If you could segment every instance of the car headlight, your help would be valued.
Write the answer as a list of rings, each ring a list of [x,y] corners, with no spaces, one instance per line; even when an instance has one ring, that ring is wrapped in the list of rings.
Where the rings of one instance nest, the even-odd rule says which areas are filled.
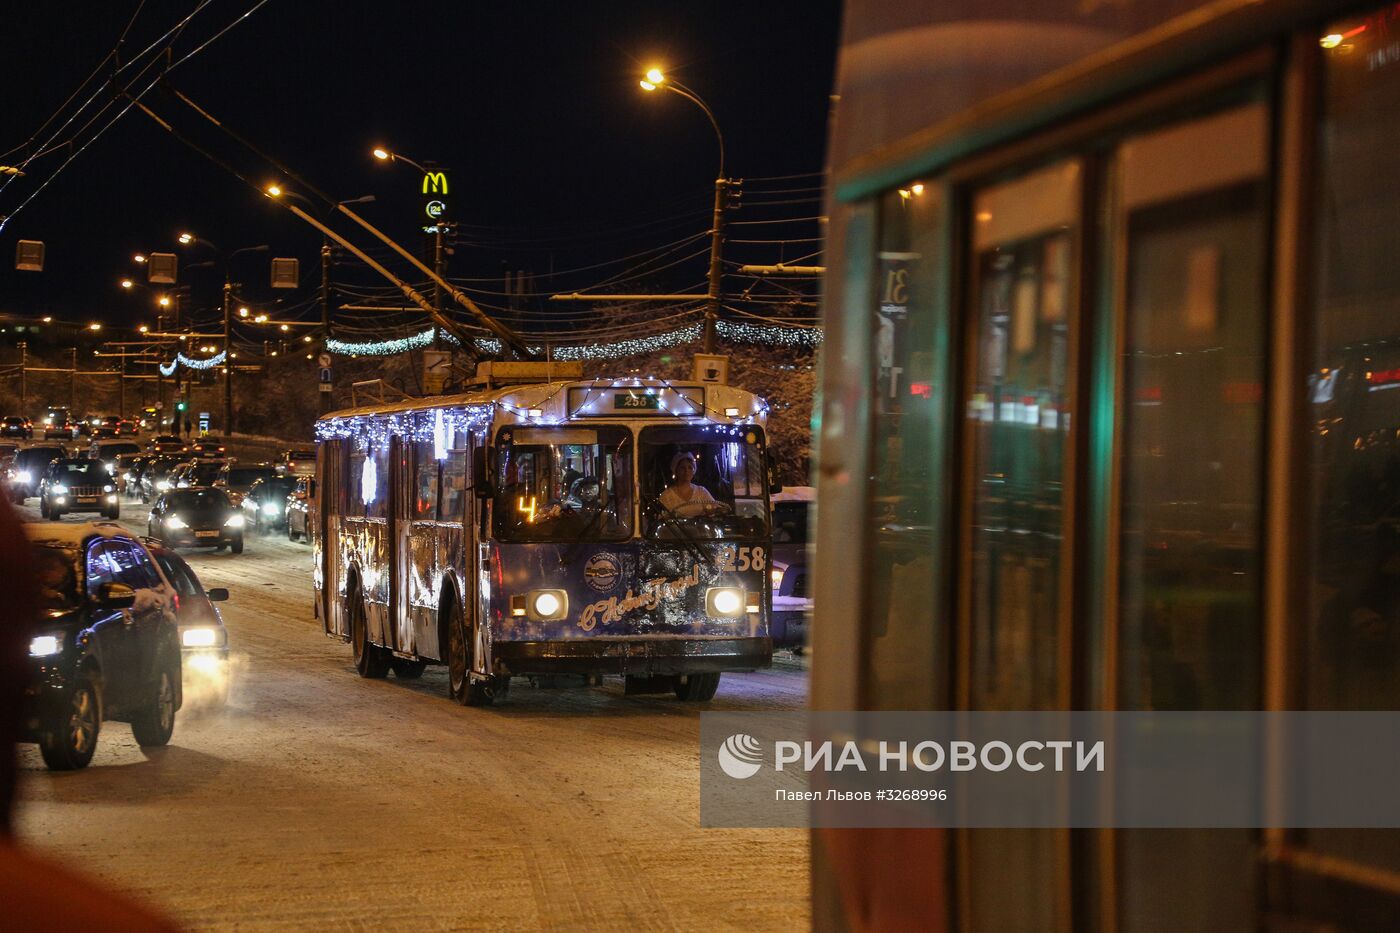
[[[157,490],[165,491],[170,489],[170,481],[164,479],[157,481],[156,486]]]
[[[69,489],[66,485],[60,484],[56,484],[51,487],[51,492],[57,495],[68,495]]]
[[[271,502],[263,504],[262,511],[264,515],[274,516],[279,513],[279,508],[276,502]]]
[[[540,621],[548,621],[563,618],[568,613],[568,599],[567,594],[564,590],[551,589],[531,591],[527,599],[531,618]]]
[[[32,638],[29,650],[30,657],[40,657],[51,656],[60,652],[62,648],[62,644],[59,638],[53,635],[43,635]]]
[[[165,520],[165,524],[172,529],[178,529],[188,527],[186,523],[177,515],[170,515]]]
[[[745,603],[743,590],[733,587],[709,587],[706,592],[706,605],[707,615],[713,618],[735,618],[745,615]]]
[[[110,473],[114,473],[115,471],[116,465],[114,461],[108,462],[105,465],[106,470]]]
[[[21,470],[16,475],[16,479],[21,483],[30,483],[32,480],[32,472],[25,470]]]
[[[103,492],[110,493],[115,491],[115,485],[111,484],[106,484],[103,488]]]
[[[215,646],[218,642],[218,631],[212,628],[191,628],[183,631],[181,635],[183,646],[187,648],[202,648]]]
[[[240,514],[234,514],[227,519],[225,523],[225,527],[238,528],[242,528],[245,524],[244,516]]]

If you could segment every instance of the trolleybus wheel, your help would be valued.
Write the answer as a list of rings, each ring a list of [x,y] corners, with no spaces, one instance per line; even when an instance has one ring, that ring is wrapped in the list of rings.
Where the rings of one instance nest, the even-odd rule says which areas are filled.
[[[444,621],[447,650],[449,696],[463,706],[490,706],[497,694],[505,691],[496,689],[499,678],[494,678],[488,683],[473,681],[470,675],[471,666],[470,647],[472,643],[460,608],[457,604],[455,596],[449,593],[449,604]]]
[[[421,677],[426,667],[426,662],[421,660],[414,660],[394,657],[389,660],[390,668],[399,679],[417,679]]]
[[[704,673],[702,674],[677,675],[674,680],[673,689],[678,699],[690,702],[702,702],[711,700],[716,693],[721,677],[721,673]]]
[[[384,678],[389,671],[389,654],[382,648],[369,643],[363,603],[358,590],[352,590],[349,605],[351,616],[351,639],[355,666],[358,673],[364,678],[377,679]]]

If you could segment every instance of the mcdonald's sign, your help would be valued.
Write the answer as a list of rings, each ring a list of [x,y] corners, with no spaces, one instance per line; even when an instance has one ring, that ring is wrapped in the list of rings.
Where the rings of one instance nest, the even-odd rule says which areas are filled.
[[[446,219],[449,188],[448,178],[445,172],[438,170],[425,171],[422,179],[423,213],[430,222],[435,224]]]

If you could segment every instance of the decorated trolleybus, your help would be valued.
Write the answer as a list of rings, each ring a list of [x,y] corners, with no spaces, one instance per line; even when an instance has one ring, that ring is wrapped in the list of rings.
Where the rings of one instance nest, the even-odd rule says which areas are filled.
[[[628,692],[673,692],[683,700],[710,700],[724,671],[744,671],[770,666],[770,464],[765,441],[766,403],[746,390],[720,385],[633,378],[542,382],[561,371],[559,364],[487,364],[479,372],[480,387],[464,394],[345,410],[317,421],[317,512],[312,523],[316,609],[327,635],[350,641],[360,675],[417,677],[429,662],[448,666],[450,696],[467,705],[487,704],[504,693],[515,674],[625,675]]]

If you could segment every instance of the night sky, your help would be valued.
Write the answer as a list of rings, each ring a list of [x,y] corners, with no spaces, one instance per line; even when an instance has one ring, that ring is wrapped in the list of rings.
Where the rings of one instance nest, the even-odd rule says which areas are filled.
[[[780,176],[821,170],[839,20],[836,2],[371,3],[366,0],[273,0],[168,76],[170,83],[337,199],[376,194],[363,213],[410,245],[420,245],[418,175],[403,166],[385,166],[368,155],[376,143],[452,170],[454,218],[463,225],[452,266],[454,276],[499,276],[504,264],[533,272],[582,266],[702,229],[718,161],[713,134],[701,111],[675,95],[647,95],[636,86],[639,73],[657,62],[707,100],[724,130],[731,176]],[[61,150],[36,161],[0,194],[0,215],[15,214],[0,234],[0,311],[129,325],[148,318],[149,298],[124,294],[115,283],[135,270],[129,256],[139,250],[181,251],[173,238],[187,228],[229,250],[261,243],[302,260],[304,283],[314,287],[320,236],[132,109],[25,206],[19,206],[68,155]],[[0,123],[0,153],[22,145],[112,47],[139,0],[14,5],[6,12],[0,78],[6,91]],[[144,101],[259,184],[279,178],[275,171],[156,89]],[[195,1],[147,0],[124,46],[128,57],[148,45],[198,5]],[[258,0],[211,0],[175,43],[177,60]],[[18,273],[12,267],[17,239],[43,239],[49,248],[45,273]],[[197,303],[212,307],[219,280],[211,269],[188,272]],[[271,299],[264,258],[241,272],[254,299]],[[346,268],[336,275],[368,284],[377,281],[365,271]],[[24,153],[10,151],[0,164],[18,164]]]

